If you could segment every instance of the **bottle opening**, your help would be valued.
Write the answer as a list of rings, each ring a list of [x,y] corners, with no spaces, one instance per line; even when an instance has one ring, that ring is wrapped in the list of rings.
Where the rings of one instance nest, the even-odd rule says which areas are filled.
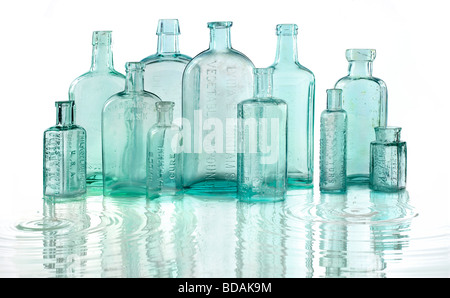
[[[145,64],[141,62],[127,62],[125,65],[126,71],[135,70],[144,70],[145,66]]]
[[[346,59],[349,61],[372,61],[375,59],[376,55],[376,50],[374,49],[347,49],[346,52]]]
[[[180,34],[179,22],[178,19],[160,19],[158,23],[158,26],[156,34],[159,35],[164,35],[162,34],[169,35],[176,35]]]
[[[213,29],[211,28],[219,29],[224,28],[228,28],[232,26],[232,22],[230,21],[222,21],[218,22],[208,22],[207,24],[208,28]]]
[[[112,31],[94,31],[92,37],[92,45],[103,44],[103,45],[107,45],[111,44],[112,37]]]
[[[156,102],[156,109],[160,111],[165,111],[172,110],[174,107],[175,103],[170,101],[158,101],[160,102]]]
[[[298,31],[298,26],[295,24],[278,24],[276,27],[276,34],[279,35],[297,35]]]
[[[380,142],[399,142],[400,140],[401,127],[387,126],[385,127],[376,127],[374,128],[376,136],[376,140]]]

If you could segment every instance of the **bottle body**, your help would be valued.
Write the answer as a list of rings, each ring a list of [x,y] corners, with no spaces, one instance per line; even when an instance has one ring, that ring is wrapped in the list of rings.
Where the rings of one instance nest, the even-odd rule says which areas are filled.
[[[406,188],[406,177],[407,161],[406,157],[407,153],[406,142],[400,141],[400,128],[396,127],[377,127],[375,130],[377,136],[375,141],[371,142],[370,147],[370,176],[369,185],[372,190],[387,192],[395,192]],[[392,138],[387,134],[391,134]]]
[[[163,19],[159,21],[157,33],[158,37],[158,45],[156,53],[145,58],[141,61],[145,64],[144,84],[144,89],[155,94],[165,101],[171,101],[175,103],[174,110],[174,120],[182,118],[181,112],[182,102],[182,79],[184,70],[186,66],[193,58],[180,53],[178,43],[179,28],[178,24],[178,20],[172,19]]]
[[[347,150],[346,139],[347,141],[347,115],[340,105],[331,107],[328,105],[327,109],[322,112],[320,119],[320,192],[337,193],[345,193],[347,176],[346,172],[347,162],[346,154]],[[327,91],[329,96],[336,96],[341,98],[341,90],[329,89]]]
[[[149,130],[156,122],[157,117],[156,112],[155,103],[161,100],[154,94],[143,90],[143,65],[139,63],[131,65],[127,62],[127,68],[134,67],[140,69],[127,70],[127,83],[125,90],[110,97],[105,104],[102,113],[102,139],[103,161],[103,194],[106,196],[141,196],[146,194],[146,160],[147,134]]]
[[[102,175],[102,158],[101,135],[101,115],[103,106],[107,99],[113,95],[123,90],[125,82],[125,76],[114,69],[112,63],[111,36],[111,32],[107,31],[96,31],[93,35],[93,54],[92,65],[90,71],[75,79],[71,84],[69,90],[69,99],[76,102],[77,121],[79,125],[83,127],[89,136],[87,144],[87,182],[88,186],[101,186],[103,182]]]
[[[43,178],[44,196],[57,198],[64,197],[75,197],[86,193],[86,130],[72,122],[60,123],[44,131],[43,174]],[[74,102],[57,102],[57,105],[70,105]]]
[[[369,176],[370,142],[375,138],[374,127],[387,125],[387,89],[385,83],[381,80],[371,76],[371,64],[375,56],[374,50],[360,50],[361,57],[354,53],[356,50],[347,50],[347,58],[350,62],[349,75],[341,79],[336,83],[335,88],[342,89],[342,94],[343,108],[347,113],[348,117],[347,158],[347,178],[349,183],[367,183]]]
[[[298,62],[297,53],[297,26],[293,24],[282,24],[277,26],[278,41],[276,59],[274,63],[271,67],[274,69],[273,78],[273,96],[285,100],[289,107],[290,115],[297,115],[294,117],[289,117],[288,122],[288,186],[291,188],[305,187],[312,186],[313,181],[314,163],[314,108],[315,86],[315,78],[313,73]]]
[[[237,104],[241,101],[252,97],[253,83],[253,64],[246,56],[233,49],[220,39],[227,35],[229,39],[229,32],[221,32],[229,29],[228,24],[216,29],[214,26],[223,26],[218,23],[210,24],[212,33],[210,48],[196,56],[186,67],[183,77],[183,110],[184,158],[183,182],[188,191],[195,193],[227,193],[236,191],[237,170],[236,133]]]
[[[170,120],[166,122],[160,121],[149,130],[147,138],[147,198],[171,197],[175,197],[182,194],[182,159],[181,148],[183,141],[180,127],[172,123],[172,116],[169,116]],[[160,110],[167,107],[157,107],[159,119],[165,117]],[[173,102],[161,101],[160,104],[171,103]],[[173,106],[169,108],[173,109]]]

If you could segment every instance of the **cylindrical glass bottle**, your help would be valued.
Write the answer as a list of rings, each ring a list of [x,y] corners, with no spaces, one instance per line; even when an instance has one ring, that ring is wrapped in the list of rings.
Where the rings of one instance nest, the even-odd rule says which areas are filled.
[[[327,109],[322,112],[320,120],[320,188],[321,192],[343,193],[346,192],[346,162],[347,164],[346,155],[347,149],[346,145],[347,133],[347,114],[342,108],[342,90],[338,89],[327,89]]]
[[[173,117],[174,103],[167,101],[156,102],[158,119],[157,123],[149,130],[147,138],[147,198],[168,197],[173,197],[182,194],[182,182],[181,178],[182,170],[182,156],[181,152],[182,140],[181,128],[173,124]]]
[[[407,152],[406,147],[406,143],[400,140],[401,127],[375,127],[376,140],[370,143],[370,174],[369,185],[372,190],[387,192],[394,192],[406,188],[406,174],[407,162],[406,158]]]
[[[56,109],[56,125],[48,129],[44,132],[43,177],[44,196],[49,197],[72,197],[82,195],[86,192],[86,132],[84,128],[75,124],[74,117],[74,101],[59,101],[55,103]]]
[[[272,68],[258,68],[254,69],[255,81],[254,97],[238,104],[238,199],[244,201],[279,201],[285,199],[287,182],[287,164],[286,160],[287,148],[287,105],[283,100],[272,97]]]
[[[241,101],[252,97],[253,81],[253,63],[245,56],[231,47],[230,34],[230,28],[233,22],[213,22],[208,24],[210,31],[210,45],[209,49],[197,55],[186,67],[183,77],[183,106],[182,111],[183,115],[184,153],[184,170],[183,177],[184,187],[191,193],[236,193],[237,168],[236,135],[237,104]]]

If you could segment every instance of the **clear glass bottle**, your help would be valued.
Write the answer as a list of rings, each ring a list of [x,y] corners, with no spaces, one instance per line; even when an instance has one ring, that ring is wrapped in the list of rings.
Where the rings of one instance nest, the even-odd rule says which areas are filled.
[[[102,174],[102,158],[101,135],[101,115],[103,106],[107,99],[111,96],[122,90],[125,82],[125,76],[114,69],[113,61],[112,40],[112,31],[94,31],[92,37],[92,44],[93,46],[91,67],[89,71],[74,80],[71,84],[69,90],[69,100],[76,102],[76,111],[78,124],[85,128],[89,137],[87,144],[87,182],[88,186],[101,187],[103,183]]]
[[[126,81],[124,90],[110,97],[105,104],[102,113],[102,137],[103,159],[103,176],[104,180],[103,195],[108,196],[127,196],[132,197],[146,195],[146,143],[148,130],[157,122],[157,115],[155,105],[160,100],[158,96],[144,90],[144,64],[139,62],[127,62],[126,67]]]
[[[348,118],[347,157],[347,178],[349,184],[368,183],[369,175],[370,142],[375,139],[374,127],[382,126],[386,126],[387,122],[387,89],[385,84],[382,80],[372,76],[372,64],[376,55],[376,51],[372,49],[350,49],[346,51],[346,57],[349,62],[349,68],[348,75],[342,78],[335,84],[335,88],[342,90],[343,109],[347,112]]]
[[[184,153],[184,168],[183,177],[184,187],[191,193],[236,193],[237,171],[236,133],[237,105],[240,101],[253,97],[253,63],[244,55],[231,47],[230,30],[233,22],[211,22],[207,24],[210,31],[210,47],[196,56],[186,67],[183,77],[182,111],[183,115]]]
[[[171,101],[175,103],[174,112],[174,120],[182,118],[181,109],[182,105],[181,101],[182,95],[182,78],[185,67],[190,62],[192,58],[186,55],[180,53],[179,44],[179,34],[180,36],[179,21],[176,19],[160,19],[158,23],[157,33],[158,37],[156,54],[151,55],[145,58],[141,62],[145,63],[144,89],[158,95],[163,101]]]
[[[406,188],[407,154],[406,143],[400,140],[401,127],[376,127],[375,130],[376,140],[370,143],[370,174],[369,185],[372,190],[387,192],[395,192]]]
[[[84,128],[75,124],[74,113],[74,101],[58,101],[55,103],[56,109],[56,125],[51,127],[44,132],[43,173],[43,191],[45,197],[73,197],[86,194],[86,132]]]
[[[347,178],[346,171],[346,156],[347,148],[346,144],[347,134],[347,116],[346,111],[342,109],[342,90],[338,89],[327,89],[327,109],[322,112],[320,119],[320,188],[321,192],[338,193],[346,193],[346,182]]]
[[[169,101],[161,101],[156,103],[157,117],[157,123],[149,130],[147,138],[147,197],[151,199],[159,197],[173,197],[182,194],[182,158],[181,150],[182,142],[182,135],[180,127],[173,124],[173,117],[174,103]]]
[[[238,184],[237,188],[239,201],[279,201],[285,199],[287,186],[287,104],[283,100],[272,97],[272,68],[255,68],[254,72],[255,78],[254,97],[238,104]]]
[[[313,182],[314,158],[314,113],[315,79],[314,74],[308,69],[301,65],[298,60],[297,40],[298,26],[294,24],[280,24],[276,26],[277,42],[277,46],[275,62],[270,66],[274,69],[273,78],[273,93],[274,97],[281,98],[286,101],[289,107],[290,115],[296,115],[288,118],[288,185],[290,189],[294,188],[311,187]]]

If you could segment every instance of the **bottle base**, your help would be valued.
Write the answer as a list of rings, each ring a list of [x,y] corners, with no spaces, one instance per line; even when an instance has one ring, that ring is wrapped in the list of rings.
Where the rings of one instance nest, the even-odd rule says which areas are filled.
[[[185,186],[185,193],[189,194],[200,195],[212,195],[212,194],[216,195],[225,194],[236,193],[237,189],[237,185],[235,181],[221,180],[216,180],[214,181],[204,181],[193,184],[189,186]]]
[[[90,187],[102,187],[103,185],[103,177],[101,173],[97,173],[95,174],[88,174],[86,181],[87,186]]]
[[[114,183],[104,183],[105,187],[103,189],[103,195],[107,197],[139,197],[146,196],[146,183],[128,182],[116,182]]]
[[[367,174],[353,174],[355,175],[351,175],[347,176],[347,184],[351,185],[368,184],[369,182],[369,175]]]
[[[289,189],[296,189],[313,188],[313,180],[311,179],[296,178],[288,177],[287,184],[289,185],[287,185]]]

